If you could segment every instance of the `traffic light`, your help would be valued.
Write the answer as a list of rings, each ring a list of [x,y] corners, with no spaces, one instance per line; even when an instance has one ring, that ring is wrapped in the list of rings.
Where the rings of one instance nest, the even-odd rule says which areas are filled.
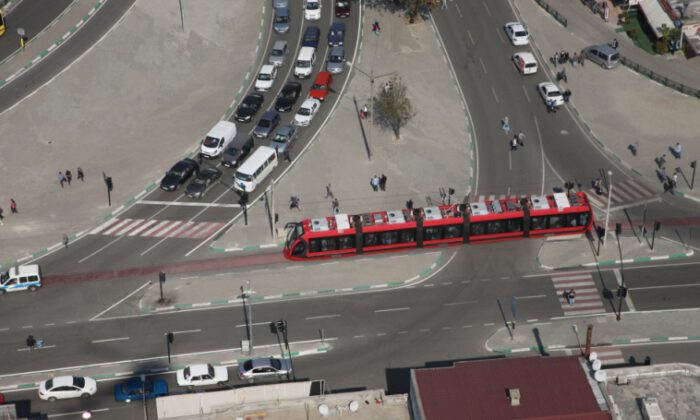
[[[173,343],[174,341],[174,333],[172,332],[168,332],[167,335],[167,339],[168,343]]]
[[[617,293],[618,297],[625,298],[627,297],[627,292],[628,288],[624,286],[620,286],[617,291]]]
[[[618,236],[620,235],[622,231],[622,227],[621,223],[616,223],[615,230],[616,236]]]
[[[105,180],[106,185],[109,192],[112,192],[113,190],[113,182],[111,177],[106,177]]]
[[[166,280],[166,274],[163,272],[159,272],[159,281],[160,283],[164,283]]]

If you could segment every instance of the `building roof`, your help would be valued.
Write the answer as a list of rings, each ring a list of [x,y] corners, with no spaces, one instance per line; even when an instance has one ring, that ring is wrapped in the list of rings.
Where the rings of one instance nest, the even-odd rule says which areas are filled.
[[[412,371],[412,398],[419,400],[424,420],[469,419],[543,419],[566,418],[584,420],[595,420],[610,419],[609,413],[600,409],[584,371],[576,356],[564,357],[548,357],[506,358],[478,361],[460,362],[448,368],[417,369]],[[520,406],[512,406],[508,398],[508,389],[519,388],[520,396]]]

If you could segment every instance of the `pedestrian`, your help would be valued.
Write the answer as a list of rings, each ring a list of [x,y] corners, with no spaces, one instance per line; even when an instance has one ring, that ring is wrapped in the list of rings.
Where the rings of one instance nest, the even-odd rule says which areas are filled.
[[[299,197],[295,196],[291,196],[290,199],[290,210],[295,209],[301,211],[301,203]]]
[[[610,45],[613,49],[617,49],[619,45],[618,39],[614,38]]]
[[[332,201],[332,211],[334,215],[336,215],[340,213],[339,206],[339,200],[336,198],[335,197]]]
[[[597,195],[602,195],[602,182],[600,178],[598,178],[594,181],[593,182],[593,188],[594,188]]]
[[[378,191],[379,183],[379,179],[376,174],[371,178],[370,182],[371,188],[372,186],[373,191],[377,192]]]
[[[663,183],[667,183],[668,181],[668,175],[667,175],[665,167],[662,167],[659,174],[660,178]]]
[[[564,91],[562,95],[564,100],[564,102],[568,103],[570,99],[570,97],[572,93],[570,89],[568,89]]]
[[[375,20],[372,26],[372,31],[373,31],[375,35],[379,35],[380,32],[381,34],[381,28],[379,22],[376,20]]]
[[[12,198],[10,200],[11,204],[10,202],[11,213],[13,214],[17,214],[18,213],[17,209],[17,205],[16,201]]]
[[[520,146],[524,146],[524,141],[525,137],[524,133],[520,130],[518,134],[517,135],[517,139]]]
[[[640,142],[636,141],[634,143],[629,145],[628,148],[633,155],[633,156],[637,156],[637,155],[639,148],[639,143]]]
[[[510,130],[509,118],[510,117],[506,116],[501,120],[502,128],[506,134],[509,134]]]
[[[672,152],[673,154],[676,159],[681,159],[682,147],[680,143],[678,141],[672,150]]]
[[[576,293],[574,289],[573,288],[566,292],[566,295],[569,305],[573,305],[575,302]]]
[[[511,147],[511,151],[516,151],[518,146],[518,144],[517,135],[515,135],[511,141],[510,143]]]
[[[381,191],[385,191],[386,189],[387,176],[384,174],[383,173],[379,180],[379,186],[381,190]]]
[[[664,166],[666,162],[666,154],[663,154],[659,157],[654,159],[656,163],[658,168],[660,168]]]
[[[66,170],[65,173],[65,177],[67,182],[70,187],[72,179],[72,174],[70,170]]]
[[[84,182],[84,173],[81,167],[78,167],[77,170],[77,179],[81,181],[82,182]]]
[[[283,155],[285,161],[289,162],[293,161],[291,159],[290,152],[288,150],[284,150]]]
[[[553,99],[549,99],[547,102],[548,113],[556,113],[557,109],[555,101]]]
[[[66,182],[66,178],[62,172],[59,172],[58,175],[58,180],[60,184],[61,188],[64,188],[64,183]]]
[[[326,186],[326,194],[325,198],[335,198],[333,193],[331,189],[331,183],[328,183]]]
[[[406,209],[411,210],[413,209],[413,201],[414,200],[410,199],[406,202],[405,207],[406,205]]]
[[[361,119],[366,119],[368,115],[369,109],[367,104],[364,104],[361,110]]]
[[[442,0],[442,4],[441,9],[443,10],[447,10],[448,8],[447,0]]]
[[[0,208],[0,225],[4,225],[4,217],[3,210],[4,209]]]
[[[606,23],[609,19],[609,8],[607,2],[605,2],[603,6],[603,17]]]
[[[580,67],[584,67],[585,60],[585,56],[583,52],[583,51],[578,55],[579,63],[582,66]]]
[[[678,174],[675,170],[672,175],[672,179],[671,184],[672,182],[672,187],[675,189],[677,186]]]
[[[26,340],[26,344],[30,351],[34,349],[36,345],[36,339],[32,336],[34,335],[29,335]]]

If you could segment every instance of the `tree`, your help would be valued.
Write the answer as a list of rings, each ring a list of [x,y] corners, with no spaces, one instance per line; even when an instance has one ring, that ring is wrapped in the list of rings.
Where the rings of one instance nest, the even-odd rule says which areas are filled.
[[[393,130],[396,139],[399,139],[400,134],[400,130],[414,115],[412,104],[406,94],[406,87],[400,78],[394,77],[384,85],[378,96],[374,98],[374,106],[379,115],[380,119]]]
[[[406,8],[410,21],[410,23],[413,23],[415,18],[421,10],[428,10],[434,6],[434,0],[395,0],[394,3],[402,7]]]

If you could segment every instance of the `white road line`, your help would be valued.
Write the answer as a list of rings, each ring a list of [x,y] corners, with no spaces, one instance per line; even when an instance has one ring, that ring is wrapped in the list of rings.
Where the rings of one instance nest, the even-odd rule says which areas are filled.
[[[95,344],[100,343],[110,342],[117,341],[122,341],[129,340],[129,337],[120,337],[116,338],[113,338],[96,340],[92,340],[91,343]]]
[[[392,312],[401,311],[410,310],[410,307],[401,307],[399,308],[393,308],[387,309],[375,310],[374,313]]]
[[[109,307],[91,318],[90,317],[90,321],[93,321],[120,304],[141,290],[145,287],[151,284],[151,282],[147,282],[135,290],[130,293],[126,296]]]
[[[170,225],[169,223],[165,228],[153,235],[155,237],[162,237],[166,235],[166,234],[182,224],[184,222],[183,221],[176,221],[170,221]]]
[[[500,102],[497,94],[494,87],[493,86],[491,87],[492,93],[493,95],[496,103],[499,104],[500,104]]]
[[[169,220],[163,220],[165,221],[160,221],[157,225],[146,231],[142,236],[151,236],[151,234],[160,229],[165,225],[171,222],[167,221]]]
[[[527,101],[530,102],[531,102],[531,100],[529,96],[529,94],[525,85],[522,85],[523,90]]]
[[[486,10],[486,11],[489,16],[493,16],[492,15],[486,3],[487,2],[482,2],[483,5]]]
[[[251,324],[253,326],[265,325],[269,325],[270,323],[270,321],[265,321],[267,322],[259,322]],[[239,328],[247,327],[247,324],[237,324],[236,327]]]
[[[474,300],[470,301],[461,301],[455,302],[443,303],[443,306],[451,306],[460,305],[473,304],[479,302],[477,301]]]
[[[544,295],[539,295],[521,296],[517,296],[515,297],[517,300],[528,299],[542,298],[548,296],[543,294]]]
[[[364,335],[355,335],[357,336],[354,336],[352,337],[357,339],[359,338],[363,338],[366,336]]]
[[[198,222],[188,221],[180,226],[180,227],[176,229],[167,235],[168,238],[172,238],[175,237],[184,231],[189,229]]]
[[[494,326],[496,324],[492,323],[486,323],[482,325],[486,327],[490,326]]]
[[[190,330],[174,331],[173,330],[173,334],[185,334],[194,333],[198,333],[202,331],[201,329],[194,329]]]
[[[152,219],[143,224],[136,229],[131,232],[129,232],[128,236],[135,236],[141,232],[154,224],[155,224],[159,221],[158,220]]]
[[[636,287],[627,289],[630,290],[635,290],[633,291],[642,290],[651,290],[658,289],[673,288],[694,287],[699,287],[700,283],[696,284],[680,284],[672,285],[656,286]]]
[[[86,411],[78,411],[76,412],[70,412],[54,414],[48,414],[47,418],[54,418],[72,416],[76,416],[76,417],[81,415]],[[92,413],[101,412],[105,412],[111,410],[108,408],[103,408],[99,409],[90,409],[89,411]]]
[[[330,318],[334,318],[341,317],[341,314],[335,314],[331,315],[325,315],[309,317],[306,317],[305,320],[314,320]]]
[[[45,345],[41,347],[36,347],[31,350],[32,351],[37,351],[45,349],[54,348],[57,346],[55,345]],[[17,349],[17,351],[30,351],[30,349],[28,347],[25,347]]]
[[[110,235],[114,232],[120,229],[125,225],[131,222],[133,220],[131,219],[124,219],[119,221],[119,223],[107,230],[101,233],[104,235]]]
[[[238,204],[221,204],[217,203],[197,202],[181,202],[159,201],[142,200],[137,202],[136,204],[153,205],[171,206],[175,207],[179,206],[190,207],[204,207],[227,208],[238,208],[242,207]]]
[[[144,222],[144,219],[134,219],[132,223],[128,224],[124,227],[118,230],[115,234],[115,235],[120,236],[126,233],[140,224]]]
[[[473,47],[475,44],[475,42],[473,37],[471,33],[469,32],[471,31],[467,31],[467,34],[472,44]]]
[[[484,73],[487,74],[487,71],[484,63],[482,59],[480,58],[479,57],[479,61],[482,67]]]
[[[121,219],[113,218],[112,218],[96,228],[89,232],[89,234],[94,235],[99,233],[103,230],[107,228],[115,223],[116,223]]]

